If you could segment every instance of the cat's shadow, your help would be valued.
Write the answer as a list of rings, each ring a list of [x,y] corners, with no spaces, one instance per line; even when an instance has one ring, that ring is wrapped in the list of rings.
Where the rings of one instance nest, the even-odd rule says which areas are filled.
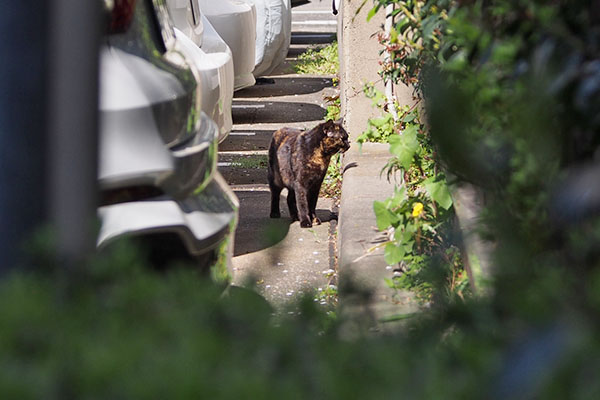
[[[270,204],[270,192],[266,191],[234,191],[240,200],[239,219],[235,237],[234,256],[256,252],[273,246],[284,240],[288,233],[292,223],[298,224],[299,222],[293,222],[290,218],[286,203],[285,196],[281,197],[281,218],[269,218]],[[337,214],[325,209],[317,209],[316,212],[319,219],[324,223],[337,219]]]
[[[338,214],[332,212],[332,211],[324,209],[315,209],[317,216],[322,223],[324,223],[338,220]]]

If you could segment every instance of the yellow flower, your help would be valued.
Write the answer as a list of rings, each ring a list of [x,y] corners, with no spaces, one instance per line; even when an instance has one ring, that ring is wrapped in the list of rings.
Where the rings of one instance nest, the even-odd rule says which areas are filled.
[[[415,217],[415,218],[420,216],[424,209],[424,205],[422,203],[418,202],[413,205],[412,216]]]

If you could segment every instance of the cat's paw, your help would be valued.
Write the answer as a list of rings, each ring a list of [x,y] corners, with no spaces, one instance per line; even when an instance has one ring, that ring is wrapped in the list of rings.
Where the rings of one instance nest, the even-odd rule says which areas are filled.
[[[315,216],[313,219],[312,223],[317,225],[321,225],[322,222],[319,218]]]
[[[270,218],[280,218],[281,216],[280,212],[271,212],[270,214]]]
[[[304,220],[300,222],[300,226],[303,228],[308,228],[312,227],[312,222],[309,220]]]

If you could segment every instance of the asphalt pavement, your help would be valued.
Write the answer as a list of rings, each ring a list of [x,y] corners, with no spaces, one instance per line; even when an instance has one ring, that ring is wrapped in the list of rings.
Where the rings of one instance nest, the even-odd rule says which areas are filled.
[[[270,199],[266,176],[267,150],[272,133],[283,126],[308,129],[323,121],[326,111],[324,96],[330,96],[336,93],[331,76],[295,75],[292,66],[295,59],[313,43],[328,43],[335,39],[336,19],[330,12],[331,3],[327,1],[314,1],[292,9],[292,44],[286,61],[274,73],[254,86],[234,93],[233,110],[234,127],[229,136],[219,147],[219,169],[240,200],[239,222],[235,240],[233,264],[234,270],[234,284],[255,287],[275,308],[282,308],[290,301],[304,294],[313,294],[335,283],[336,238],[335,233],[337,215],[332,199],[320,198],[317,205],[317,213],[323,223],[310,229],[300,228],[299,223],[290,221],[284,191],[281,200],[282,219],[269,219]]]

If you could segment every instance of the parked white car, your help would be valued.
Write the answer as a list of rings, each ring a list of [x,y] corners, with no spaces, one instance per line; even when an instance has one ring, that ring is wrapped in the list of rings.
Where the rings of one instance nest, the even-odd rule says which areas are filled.
[[[253,72],[255,65],[256,27],[256,8],[252,5],[240,0],[197,0],[200,10],[218,34],[227,44],[232,52],[234,67],[234,90],[239,90],[256,84]]]
[[[290,0],[244,0],[255,6],[257,14],[256,34],[257,33],[255,56],[255,68],[253,72],[254,76],[257,77],[268,75],[285,60],[289,49],[291,38],[291,7]]]
[[[137,242],[150,253],[151,262],[158,266],[167,266],[175,259],[186,259],[207,270],[216,265],[212,272],[223,278],[232,273],[228,270],[237,220],[238,200],[216,169],[218,131],[215,123],[201,110],[200,75],[175,36],[167,10],[161,0],[133,2],[110,2],[111,19],[100,57],[100,143],[98,181],[101,192],[101,204],[98,210],[101,223],[97,244],[99,250],[124,237]]]
[[[197,0],[167,0],[167,5],[175,27],[175,35],[181,44],[182,48],[195,63],[197,68],[201,75],[202,110],[217,123],[219,131],[219,141],[223,141],[232,129],[232,118],[231,111],[234,86],[234,66],[231,51],[200,10]]]

